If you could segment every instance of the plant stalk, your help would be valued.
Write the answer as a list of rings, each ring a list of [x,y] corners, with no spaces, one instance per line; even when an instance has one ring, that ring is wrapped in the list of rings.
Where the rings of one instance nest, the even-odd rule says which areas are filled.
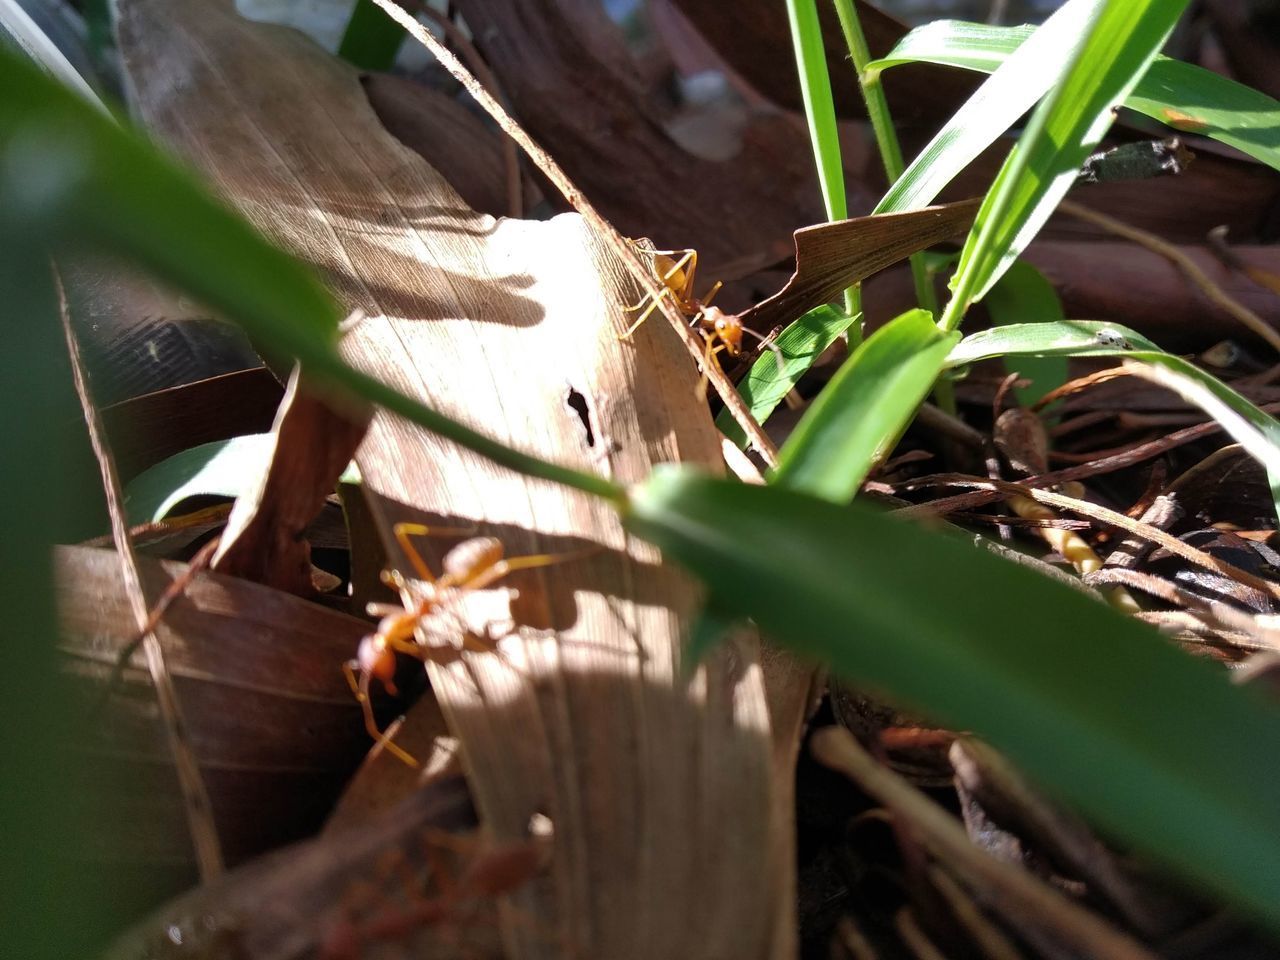
[[[815,0],[787,0],[788,15],[802,94],[818,176],[828,220],[833,221],[846,219],[848,215],[843,171],[834,106],[817,8]],[[861,314],[861,285],[855,284],[844,291],[844,309],[850,317]],[[856,346],[862,339],[861,317],[850,328],[850,347]]]
[[[905,168],[902,152],[878,71],[867,71],[871,56],[853,0],[833,0],[835,8],[856,74],[888,182],[892,184],[901,176]],[[939,311],[938,301],[922,255],[914,254],[909,258],[919,306],[929,311],[936,319]]]
[[[867,71],[871,56],[853,0],[833,0],[834,5],[867,110],[888,183],[892,185],[903,173],[905,166],[902,153],[878,71]],[[908,257],[918,304],[937,320],[939,315],[939,303],[923,254],[917,253]],[[954,388],[944,374],[935,385],[934,395],[938,405],[949,413],[955,414]]]

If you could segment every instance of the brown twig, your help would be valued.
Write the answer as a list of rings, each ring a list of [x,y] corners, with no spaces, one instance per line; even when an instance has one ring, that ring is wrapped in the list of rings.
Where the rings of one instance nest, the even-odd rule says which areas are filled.
[[[1046,406],[1055,401],[1077,393],[1091,386],[1127,375],[1120,367],[1110,367],[1072,380],[1045,394],[1032,405],[1031,409],[1035,411],[1043,410]]]
[[[614,253],[630,271],[642,289],[657,303],[658,309],[673,327],[691,355],[701,364],[706,347],[701,337],[689,327],[686,320],[669,298],[662,293],[663,288],[630,242],[605,219],[550,155],[532,139],[522,127],[443,44],[411,16],[389,0],[372,1],[429,50],[494,120],[524,151],[596,233],[605,240]],[[709,363],[705,371],[726,407],[769,466],[777,466],[777,449],[758,423],[752,416],[732,382],[717,363]]]
[[[816,731],[811,740],[811,751],[818,761],[855,781],[863,790],[891,810],[912,829],[935,857],[946,863],[971,885],[980,886],[1012,909],[1052,933],[1082,955],[1105,960],[1154,960],[1154,956],[1134,939],[1114,928],[1022,870],[999,861],[974,846],[961,826],[950,815],[892,771],[876,762],[847,730],[836,726]]]
[[[502,96],[502,89],[496,77],[479,52],[453,20],[445,14],[431,7],[423,0],[410,0],[416,12],[427,17],[440,26],[448,41],[461,51],[467,62],[469,68],[483,86],[497,98]],[[517,144],[510,136],[502,136],[501,149],[506,179],[508,217],[523,218],[524,208]]]
[[[1021,482],[1029,487],[1045,487],[1113,472],[1151,459],[1168,451],[1221,431],[1223,427],[1214,420],[1177,431],[1162,438],[1138,445],[1125,451],[1080,465],[1027,478]],[[1002,499],[997,491],[979,490],[904,508],[908,517],[942,515],[975,508]],[[1280,412],[1280,402],[1260,406],[1264,412]],[[913,481],[913,487],[925,486],[933,477],[923,477]]]
[[[945,476],[915,482],[908,486],[937,485],[943,484],[997,492],[1002,497],[1022,495],[1049,506],[1080,514],[1156,543],[1172,554],[1199,566],[1261,591],[1274,598],[1280,599],[1280,585],[1254,575],[1205,553],[1162,531],[1110,509],[1068,496],[1015,483],[957,475]],[[924,504],[896,511],[899,516],[929,515],[930,511],[920,509],[935,504]]]
[[[917,960],[947,960],[946,956],[932,941],[920,926],[913,913],[908,907],[902,907],[894,914],[894,925],[901,939]]]
[[[931,866],[928,871],[929,880],[947,903],[954,917],[981,949],[983,956],[989,960],[1022,960],[1022,956],[1013,943],[992,921],[987,918],[963,889],[946,871],[937,866]]]
[[[174,601],[183,594],[196,575],[206,569],[220,542],[221,537],[215,536],[200,548],[188,563],[187,568],[168,585],[151,610],[145,622],[130,641],[117,652],[115,662],[98,702],[90,713],[92,719],[109,701],[133,656],[149,635],[153,634]]]
[[[213,880],[223,872],[223,859],[209,796],[192,747],[172,678],[166,665],[162,646],[155,632],[156,624],[151,622],[148,605],[127,523],[123,494],[100,414],[93,403],[77,338],[71,323],[65,292],[57,268],[53,266],[53,276],[58,294],[60,315],[69,356],[75,389],[84,415],[91,445],[100,469],[115,546],[119,555],[126,593],[142,636],[142,647],[152,679],[167,740],[173,757],[199,872],[204,883]]]
[[[1088,575],[1085,579],[1090,585],[1109,584],[1121,584],[1141,591],[1173,605],[1186,608],[1207,624],[1246,635],[1254,639],[1257,645],[1249,649],[1280,650],[1280,631],[1263,625],[1253,615],[1224,603],[1210,601],[1181,588],[1176,584],[1158,576],[1124,568],[1105,568]]]
[[[1115,235],[1146,248],[1168,260],[1211,301],[1280,352],[1280,333],[1271,327],[1264,319],[1229,295],[1216,283],[1188,256],[1175,246],[1148,232],[1124,223],[1102,213],[1069,200],[1063,200],[1058,209],[1067,214],[1090,223]]]

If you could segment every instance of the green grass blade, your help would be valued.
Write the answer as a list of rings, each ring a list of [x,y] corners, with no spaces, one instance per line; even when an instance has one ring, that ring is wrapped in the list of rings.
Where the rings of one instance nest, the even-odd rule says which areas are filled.
[[[895,318],[868,338],[848,359],[807,412],[783,448],[771,482],[837,502],[846,502],[852,498],[872,467],[891,450],[937,378],[959,334],[942,334],[928,310],[914,309]]]
[[[888,182],[892,183],[900,177],[904,169],[903,156],[888,104],[878,72],[866,70],[871,59],[869,49],[856,7],[852,0],[834,0],[834,4],[871,124]],[[921,255],[915,253],[909,258],[918,306],[937,316],[939,309],[938,299]]]
[[[1268,95],[1206,69],[1161,55],[1157,57],[1123,102],[1125,106],[1176,129],[1197,133],[1231,146],[1276,169],[1280,169],[1280,103]],[[904,63],[925,62],[990,73],[998,69],[1032,34],[1032,27],[1001,27],[957,21],[937,21],[912,31],[885,57],[870,65],[881,70]]]
[[[202,189],[192,177],[142,139],[98,113],[16,53],[0,47],[0,118],[0,205],[6,228],[29,243],[56,250],[87,247],[133,263],[240,324],[260,348],[279,360],[298,359],[317,385],[344,388],[512,470],[618,501],[624,493],[606,478],[564,467],[514,449],[449,418],[342,362],[336,350],[338,311],[334,301],[308,268],[273,246],[239,216]]]
[[[993,287],[984,300],[984,304],[993,324],[1001,326],[1032,320],[1039,322],[1063,322],[1065,317],[1061,301],[1051,283],[1030,263],[1020,260],[1015,262]],[[1068,373],[1067,358],[1021,355],[1016,362],[1006,357],[1005,370],[1031,380],[1029,387],[1014,387],[1017,400],[1022,406],[1029,406],[1067,381]]]
[[[1036,32],[1037,27],[1026,25],[1004,27],[959,20],[938,20],[913,29],[899,41],[889,53],[869,64],[867,68],[882,71],[905,64],[926,62],[992,74],[1026,41]]]
[[[1118,357],[1155,367],[1162,371],[1153,378],[1208,414],[1267,469],[1274,502],[1280,515],[1280,422],[1215,377],[1186,360],[1161,350],[1157,345],[1136,332],[1114,324],[1095,321],[1066,321],[1060,322],[1013,324],[975,333],[960,342],[945,361],[948,368],[962,367],[984,359],[1034,356],[1049,357],[1091,356]]]
[[[1032,108],[1054,84],[1069,61],[1079,37],[1105,0],[1070,0],[1030,34],[1023,47],[1005,58],[1002,64],[941,129],[889,189],[873,211],[877,213],[915,209],[929,205],[953,179]],[[892,59],[870,63],[869,72],[894,65]],[[903,40],[898,49],[920,31],[914,31]]]
[[[391,68],[406,35],[405,30],[381,11],[371,0],[357,0],[339,46],[338,55],[360,69],[367,70],[385,71]]]
[[[803,100],[818,176],[828,220],[835,221],[847,218],[847,201],[836,117],[825,52],[815,0],[786,0],[787,10]],[[861,316],[860,294],[856,285],[845,292],[845,313],[851,316]],[[861,338],[860,325],[850,333],[856,341]]]
[[[1069,320],[1057,322],[1016,323],[984,330],[967,336],[953,349],[946,362],[948,368],[962,367],[982,360],[1003,357],[1108,357],[1142,355],[1164,352],[1156,344],[1140,334],[1125,327],[1102,321]]]
[[[783,359],[782,370],[778,369],[777,356],[770,350],[763,351],[737,389],[757,422],[764,423],[803,375],[830,345],[857,319],[830,305],[823,305],[805,314],[786,328],[774,341]],[[728,411],[720,411],[715,424],[722,434],[740,447],[745,448],[748,442],[747,436]]]
[[[182,501],[192,497],[211,496],[234,499],[254,489],[269,466],[273,447],[273,436],[269,433],[247,435],[201,444],[173,455],[147,469],[130,481],[125,490],[126,507],[130,522],[135,524],[157,522],[164,519]]]
[[[130,522],[137,524],[162,521],[185,499],[206,496],[233,499],[252,494],[270,465],[275,445],[273,433],[244,435],[198,445],[173,455],[137,475],[125,488],[126,506]],[[339,479],[339,483],[360,483],[359,470],[353,462]]]
[[[943,315],[943,327],[954,330],[972,301],[980,299],[1032,239],[1074,181],[1078,169],[1113,121],[1112,108],[1122,102],[1155,57],[1186,5],[1187,0],[1106,0],[1079,43],[1063,76],[1043,100],[997,176],[965,246],[953,284],[953,295]]]
[[[945,535],[899,521],[861,505],[839,506],[783,489],[736,484],[677,468],[663,468],[633,492],[628,527],[705,581],[717,600],[752,618],[776,641],[829,664],[834,671],[955,728],[972,730],[1003,750],[1035,779],[1102,827],[1280,929],[1280,768],[1267,760],[1280,750],[1280,713],[1261,693],[1232,685],[1221,668],[1178,651],[1156,632],[1048,579]],[[922,581],[921,570],[947,570],[947,575]]]
[[[3,498],[8,508],[0,544],[0,602],[5,613],[7,650],[22,661],[5,695],[5,721],[0,736],[8,788],[0,791],[0,838],[5,860],[0,882],[5,955],[43,960],[96,955],[103,937],[118,926],[121,901],[137,892],[123,875],[116,890],[104,890],[99,869],[84,870],[84,841],[101,825],[83,796],[85,782],[98,783],[105,794],[121,786],[104,763],[94,775],[108,780],[87,781],[68,754],[81,736],[84,711],[75,709],[84,688],[69,682],[68,659],[58,650],[59,624],[55,602],[53,544],[65,536],[87,535],[82,527],[102,501],[92,466],[87,470],[72,442],[79,411],[72,390],[50,261],[21,231],[12,231],[0,206],[0,299],[7,319],[5,346],[0,362],[0,435],[4,442]],[[59,903],[57,922],[50,922],[53,903]]]

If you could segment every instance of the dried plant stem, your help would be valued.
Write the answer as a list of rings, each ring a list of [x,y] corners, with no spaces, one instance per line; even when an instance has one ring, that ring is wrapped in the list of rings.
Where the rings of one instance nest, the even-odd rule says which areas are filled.
[[[1168,260],[1212,302],[1280,352],[1280,334],[1257,314],[1229,295],[1216,283],[1188,256],[1175,246],[1148,232],[1124,223],[1107,215],[1069,200],[1063,200],[1058,209],[1071,216],[1099,227],[1115,235],[1151,250]]]
[[[487,90],[496,98],[502,95],[502,91],[497,79],[478,51],[465,34],[450,17],[433,8],[424,0],[414,0],[413,5],[417,12],[429,18],[441,28],[449,42],[462,52],[470,69]],[[525,215],[517,144],[510,136],[501,137],[501,149],[506,179],[508,217],[521,218]]]
[[[515,141],[599,236],[603,238],[676,331],[693,357],[701,364],[706,345],[663,291],[652,271],[629,242],[596,209],[555,160],[539,145],[446,47],[420,23],[390,0],[372,1],[431,52],[444,67],[511,138]],[[727,408],[769,466],[777,464],[777,449],[747,408],[732,382],[717,363],[707,363],[706,374]]]
[[[1212,556],[1155,527],[1104,507],[1057,493],[1029,487],[1024,484],[958,475],[941,475],[926,479],[926,483],[916,482],[912,487],[939,484],[999,492],[1004,496],[1025,496],[1046,505],[1085,516],[1155,543],[1182,559],[1263,592],[1272,598],[1280,599],[1280,585],[1256,576]],[[932,503],[896,510],[897,516],[930,516]]]
[[[1105,474],[1129,467],[1158,456],[1168,451],[1222,431],[1222,426],[1213,420],[1184,428],[1168,435],[1083,464],[1027,478],[1021,481],[1026,487],[1046,487]],[[1000,499],[999,492],[992,490],[978,490],[909,507],[913,515],[942,515],[962,510],[972,509]],[[1260,406],[1265,413],[1280,412],[1280,401]],[[934,478],[924,477],[914,482],[916,486],[922,486]]]
[[[893,772],[878,763],[857,742],[852,734],[840,727],[828,727],[814,733],[810,750],[818,761],[850,778],[891,812],[918,836],[927,849],[967,881],[1003,901],[1008,908],[1059,938],[1081,955],[1107,960],[1155,960],[1154,955],[1129,936],[1118,931],[1024,871],[996,860],[973,845],[962,827],[949,814]]]
[[[114,542],[120,559],[126,594],[142,637],[142,647],[153,683],[166,736],[174,761],[201,881],[208,882],[223,874],[223,860],[210,799],[196,760],[170,673],[165,662],[163,650],[155,631],[158,624],[152,621],[128,527],[121,486],[100,415],[93,403],[79,346],[71,321],[60,274],[54,266],[54,282],[58,293],[60,315],[69,355],[75,388],[85,419],[91,445],[100,468]]]

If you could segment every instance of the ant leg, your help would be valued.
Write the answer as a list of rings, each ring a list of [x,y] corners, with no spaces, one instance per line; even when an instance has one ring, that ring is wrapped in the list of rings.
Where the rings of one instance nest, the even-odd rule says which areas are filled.
[[[744,326],[742,331],[760,340],[761,349],[768,349],[773,353],[776,363],[778,372],[780,377],[785,376],[785,363],[783,355],[780,349],[777,345],[772,334],[766,337],[760,335],[754,331],[749,329]]]
[[[696,393],[699,402],[706,402],[709,383],[709,365],[713,362],[718,363],[716,356],[724,348],[723,344],[717,346],[715,337],[708,336],[706,339],[707,347],[704,355],[701,378]]]
[[[714,298],[723,287],[723,281],[716,281],[699,303],[704,307],[710,305]]]
[[[617,339],[621,341],[629,339],[640,326],[644,323],[657,307],[663,296],[671,295],[671,289],[664,287],[657,297],[652,297],[648,295],[633,308],[626,308],[628,312],[641,308],[647,299],[653,300],[636,321],[621,335]]]
[[[352,665],[353,661],[349,661],[343,665],[344,674],[362,710],[366,731],[375,742],[412,768],[420,767],[418,761],[397,745],[382,731],[378,728],[372,709],[369,693],[370,674],[363,672],[357,682]]]
[[[393,527],[393,534],[398,544],[412,566],[419,579],[433,584],[436,579],[427,566],[421,554],[411,541],[410,537],[423,537],[435,535],[469,536],[475,534],[475,528],[430,527],[424,524],[412,522],[398,522]],[[391,575],[398,578],[398,582],[387,584],[400,588],[404,579],[397,573]]]
[[[457,586],[470,590],[483,589],[517,570],[537,568],[567,562],[597,553],[601,548],[591,547],[562,554],[542,554],[503,559],[481,571],[475,577]]]
[[[634,332],[652,313],[657,307],[660,299],[664,296],[669,296],[675,300],[679,309],[685,311],[690,301],[697,260],[697,250],[684,250],[682,256],[660,275],[664,287],[657,296],[648,294],[632,307],[626,308],[627,312],[640,309],[648,299],[652,301],[642,314],[618,339],[623,340],[629,339]],[[673,287],[671,280],[682,273],[683,279],[678,289]],[[665,256],[681,251],[654,251],[655,255]]]

